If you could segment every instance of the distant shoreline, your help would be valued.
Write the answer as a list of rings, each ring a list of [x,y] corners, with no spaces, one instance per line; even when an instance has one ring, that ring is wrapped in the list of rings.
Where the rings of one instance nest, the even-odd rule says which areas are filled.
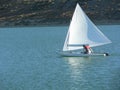
[[[3,21],[3,23],[0,22],[0,28],[3,27],[35,27],[48,26],[69,26],[70,23],[62,22],[63,21],[59,22],[60,21],[52,22],[54,21],[49,22],[45,22],[41,23],[43,22],[37,23],[33,23],[36,21],[32,22],[28,22],[27,25],[23,24],[24,23],[20,23],[16,25],[15,26],[16,22]],[[97,21],[99,20],[94,20],[93,23],[97,25],[120,25],[120,20],[101,20]]]

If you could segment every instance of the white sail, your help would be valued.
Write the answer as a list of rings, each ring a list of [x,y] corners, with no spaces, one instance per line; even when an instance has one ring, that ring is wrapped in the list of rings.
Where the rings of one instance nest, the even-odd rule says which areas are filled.
[[[81,7],[80,7],[78,3],[77,5],[73,15],[72,20],[70,24],[70,25],[66,38],[63,49],[63,51],[67,51],[72,50],[82,49],[84,47],[81,45],[89,44],[90,47],[98,46],[110,43],[112,42],[97,28],[87,16],[83,11]]]

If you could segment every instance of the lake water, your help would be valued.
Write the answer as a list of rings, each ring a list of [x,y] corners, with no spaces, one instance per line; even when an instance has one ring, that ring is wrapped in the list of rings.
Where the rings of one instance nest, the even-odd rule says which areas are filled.
[[[111,56],[105,57],[72,57],[60,57],[60,55],[55,53],[58,50],[62,50],[63,45],[66,35],[68,27],[67,26],[45,27],[33,27],[11,28],[0,28],[0,90],[120,90],[120,25],[100,25],[98,26],[101,30],[112,42],[112,43],[107,45],[101,46],[97,48],[94,48],[95,51],[104,52],[109,52]]]

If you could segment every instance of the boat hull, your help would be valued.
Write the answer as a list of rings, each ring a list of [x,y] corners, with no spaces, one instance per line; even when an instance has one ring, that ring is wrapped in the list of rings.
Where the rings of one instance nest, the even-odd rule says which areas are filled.
[[[68,57],[85,57],[98,56],[108,56],[108,53],[96,53],[86,54],[79,52],[61,52],[61,56]]]

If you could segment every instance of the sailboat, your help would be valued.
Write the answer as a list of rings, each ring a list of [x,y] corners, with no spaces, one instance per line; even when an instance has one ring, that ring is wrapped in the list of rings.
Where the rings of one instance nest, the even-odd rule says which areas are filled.
[[[81,50],[83,50],[83,45],[89,45],[90,47],[94,47],[103,45],[111,43],[111,42],[97,27],[87,16],[79,5],[78,2],[75,9],[75,10],[73,14],[71,22],[68,30],[64,44],[63,49],[61,53],[62,56],[106,56],[109,54],[107,53],[95,53],[95,52],[88,54],[83,53]]]

